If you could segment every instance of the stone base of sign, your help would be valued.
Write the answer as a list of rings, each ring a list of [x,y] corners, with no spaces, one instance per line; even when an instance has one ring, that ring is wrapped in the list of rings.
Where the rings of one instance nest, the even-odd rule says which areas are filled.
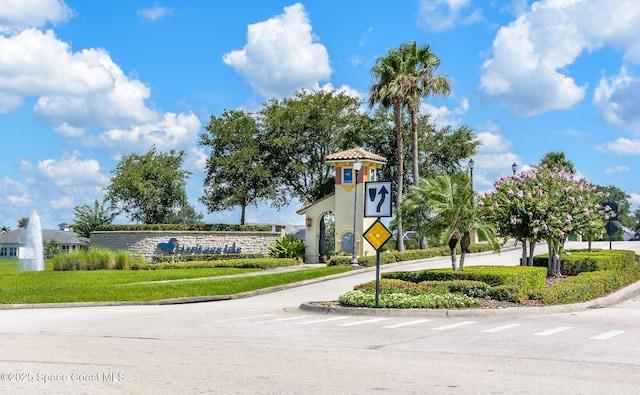
[[[206,253],[228,253],[269,254],[269,246],[275,243],[281,233],[277,232],[215,232],[193,231],[98,231],[90,233],[90,248],[104,248],[115,251],[126,250],[133,254],[138,254],[148,261],[155,255],[172,255],[161,246],[166,246],[171,239],[175,238],[178,244],[176,250],[177,254],[190,255]]]

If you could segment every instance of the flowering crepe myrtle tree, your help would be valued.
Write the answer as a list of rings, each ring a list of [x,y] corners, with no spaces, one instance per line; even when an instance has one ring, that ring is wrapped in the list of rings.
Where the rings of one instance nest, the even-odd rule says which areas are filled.
[[[500,235],[504,237],[513,237],[523,242],[523,264],[531,265],[536,241],[545,240],[549,246],[548,276],[560,276],[561,252],[569,234],[586,234],[590,237],[598,233],[600,226],[605,226],[601,218],[608,218],[604,215],[614,215],[610,208],[600,206],[603,194],[596,191],[596,187],[586,179],[564,171],[555,171],[545,166],[539,166],[535,170],[522,172],[517,176],[502,178],[495,183],[495,191],[485,194],[482,203],[488,207],[488,217],[495,221]],[[526,248],[526,241],[530,245],[528,258]]]

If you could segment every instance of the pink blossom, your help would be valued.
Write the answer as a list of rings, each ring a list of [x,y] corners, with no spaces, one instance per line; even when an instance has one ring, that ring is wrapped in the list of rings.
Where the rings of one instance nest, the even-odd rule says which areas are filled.
[[[553,256],[554,260],[558,261],[556,260],[560,260],[560,256],[559,254],[556,254]]]
[[[515,217],[512,217],[510,221],[511,224],[514,225],[518,222],[517,221]]]
[[[532,230],[532,234],[534,234],[534,235],[538,233],[538,228],[533,228]]]
[[[573,219],[571,215],[569,214],[567,214],[566,221],[567,223],[571,223]]]

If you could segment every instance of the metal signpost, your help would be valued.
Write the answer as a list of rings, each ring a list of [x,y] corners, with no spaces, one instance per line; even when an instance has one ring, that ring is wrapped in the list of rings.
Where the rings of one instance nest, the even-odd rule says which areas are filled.
[[[379,308],[380,258],[380,250],[385,243],[390,239],[392,235],[388,228],[380,221],[381,217],[392,217],[392,182],[367,182],[365,185],[365,193],[364,216],[369,218],[376,217],[376,221],[364,232],[364,238],[376,249],[376,280],[375,287],[376,291],[375,298],[375,307]]]

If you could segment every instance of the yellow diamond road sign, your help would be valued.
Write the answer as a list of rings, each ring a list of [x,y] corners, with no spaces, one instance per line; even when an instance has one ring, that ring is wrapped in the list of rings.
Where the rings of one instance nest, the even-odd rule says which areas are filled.
[[[383,223],[378,220],[377,219],[374,223],[364,234],[365,239],[377,250],[378,250],[391,238],[392,234]]]

